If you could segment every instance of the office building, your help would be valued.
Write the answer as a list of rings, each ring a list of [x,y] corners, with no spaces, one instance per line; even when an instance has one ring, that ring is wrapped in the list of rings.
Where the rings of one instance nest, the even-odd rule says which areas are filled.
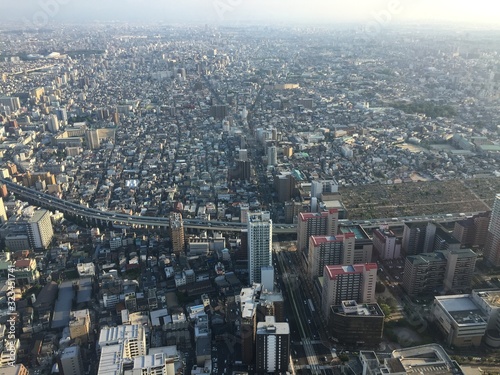
[[[453,233],[453,237],[460,241],[462,246],[470,247],[474,246],[483,247],[486,243],[487,234],[491,216],[491,211],[481,213],[457,222],[455,222]]]
[[[85,375],[85,370],[83,364],[80,347],[78,346],[71,346],[63,350],[59,360],[59,367],[61,375]]]
[[[366,264],[358,264],[346,266],[336,265],[329,265],[325,266],[323,274],[322,307],[322,312],[327,320],[328,319],[332,305],[339,305],[346,300],[353,300],[359,303],[375,303],[375,290],[377,271],[377,265],[374,263],[368,263]]]
[[[462,295],[440,296],[436,296],[433,303],[431,311],[431,315],[434,321],[444,335],[446,344],[461,347],[479,346],[487,329],[488,318],[469,294],[460,294]]]
[[[257,323],[256,340],[256,373],[283,373],[288,371],[290,355],[290,331],[288,323],[280,323],[276,322],[274,317],[270,316],[265,316],[265,322]]]
[[[100,354],[99,368],[98,373],[102,375],[106,374],[123,374],[124,363],[130,363],[134,358],[146,355],[147,351],[145,328],[141,325],[120,325],[122,326],[102,328],[99,336],[98,345],[98,350]]]
[[[339,342],[346,345],[358,345],[374,347],[380,344],[383,333],[385,315],[377,303],[363,304],[359,304],[354,300],[342,301],[340,305],[331,306],[331,312],[329,318],[329,324],[330,334]]]
[[[185,237],[183,223],[182,215],[176,212],[172,212],[169,217],[170,221],[170,233],[172,244],[173,253],[178,254],[185,252]]]
[[[261,283],[261,268],[272,266],[272,222],[269,212],[260,212],[258,213],[249,213],[248,216],[247,228],[248,232],[248,260],[249,284],[257,283]]]
[[[319,276],[323,276],[323,270],[326,265],[350,265],[354,264],[355,235],[352,233],[347,233],[346,235],[328,236],[311,236],[309,239],[308,256],[307,261],[308,275],[311,280]]]
[[[464,371],[460,367],[456,361],[452,360],[441,346],[436,344],[430,344],[402,349],[393,350],[390,357],[379,358],[375,352],[369,351],[360,351],[359,357],[362,367],[359,373],[366,375],[386,374],[403,375],[407,374],[464,375]]]
[[[496,267],[500,266],[500,194],[496,194],[491,215],[484,252],[484,258],[491,264]]]
[[[386,226],[373,230],[373,244],[380,258],[385,260],[390,259],[396,259],[401,257],[401,242],[390,229]]]
[[[310,236],[334,236],[337,234],[338,220],[338,209],[331,209],[328,211],[324,211],[320,213],[299,213],[298,219],[297,238],[297,250],[301,252],[307,252],[307,248]]]
[[[455,291],[470,288],[477,256],[471,249],[460,249],[456,250],[444,250],[428,253],[410,256],[406,257],[403,278],[403,287],[410,297],[423,294],[433,294],[443,291]]]

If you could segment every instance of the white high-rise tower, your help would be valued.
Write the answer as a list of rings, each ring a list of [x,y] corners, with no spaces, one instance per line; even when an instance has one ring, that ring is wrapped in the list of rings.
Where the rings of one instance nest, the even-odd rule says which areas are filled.
[[[496,267],[500,266],[500,194],[496,194],[491,215],[484,252],[484,256],[490,263]]]
[[[261,283],[261,271],[262,267],[268,267],[272,265],[272,222],[269,212],[259,212],[257,213],[248,213],[248,220],[247,224],[248,232],[248,261],[249,281],[250,285],[254,283]]]

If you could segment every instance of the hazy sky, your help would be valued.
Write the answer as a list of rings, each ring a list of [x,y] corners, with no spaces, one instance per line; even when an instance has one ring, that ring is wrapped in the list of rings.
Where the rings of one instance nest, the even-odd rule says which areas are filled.
[[[49,21],[82,21],[89,20],[148,21],[146,20],[186,23],[207,23],[264,22],[268,23],[299,22],[310,23],[314,22],[325,23],[345,22],[376,23],[384,25],[411,20],[426,21],[452,21],[473,23],[480,25],[491,24],[495,25],[500,24],[500,1],[494,0],[20,0],[16,1],[2,0],[0,4],[0,13],[4,19],[29,21],[41,25]]]

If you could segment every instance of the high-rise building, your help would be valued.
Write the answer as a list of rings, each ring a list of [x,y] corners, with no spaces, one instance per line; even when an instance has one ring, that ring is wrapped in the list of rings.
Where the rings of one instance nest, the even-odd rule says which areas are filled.
[[[347,233],[346,235],[330,236],[312,236],[309,238],[308,259],[307,265],[308,267],[308,275],[311,280],[319,276],[323,276],[324,267],[327,265],[352,265],[354,260],[355,238],[354,233]]]
[[[284,202],[291,200],[295,195],[295,179],[293,175],[289,172],[283,173],[275,176],[274,181],[275,188],[277,192],[279,201]]]
[[[273,146],[268,147],[267,152],[268,152],[267,157],[267,165],[269,166],[273,166],[277,165],[277,147],[273,145]]]
[[[470,218],[456,222],[454,227],[453,236],[455,238],[460,242],[462,246],[477,246],[482,247],[485,245],[491,216],[491,211],[481,213]]]
[[[257,324],[256,339],[256,373],[284,373],[288,371],[290,355],[290,331],[288,323],[277,323],[274,317],[270,316],[266,316],[265,321]]]
[[[353,300],[359,303],[375,303],[375,291],[377,271],[377,264],[373,263],[367,263],[365,264],[358,264],[346,266],[334,265],[329,265],[325,266],[323,274],[322,307],[322,312],[325,318],[329,318],[331,305],[339,305],[346,300]]]
[[[175,254],[183,253],[185,250],[185,242],[183,222],[181,213],[173,212],[170,215],[170,233],[172,244],[172,249]]]
[[[421,222],[417,223],[413,223],[405,222],[402,243],[402,249],[406,255],[414,255],[422,253],[424,248],[427,223]]]
[[[271,292],[275,291],[274,290],[274,268],[273,266],[270,266],[266,267],[262,267],[261,270],[261,282],[264,290]]]
[[[470,249],[465,248],[463,249],[455,249],[444,252],[445,256],[447,259],[447,264],[445,276],[443,284],[445,291],[456,291],[470,288],[477,258],[477,254]]]
[[[57,115],[51,114],[53,115],[49,115],[48,122],[48,129],[46,129],[52,133],[57,133],[59,130],[59,121],[57,117]]]
[[[27,221],[28,225],[27,227],[28,235],[31,247],[35,249],[46,249],[50,244],[52,240],[54,233],[49,211],[43,209],[39,209],[34,211]]]
[[[2,196],[1,198],[0,196],[0,223],[2,224],[6,222],[7,220],[7,216],[5,207]],[[3,186],[5,186],[4,184]]]
[[[303,203],[299,201],[298,201],[293,200],[285,202],[284,212],[285,214],[285,223],[290,224],[296,222],[299,213],[301,212],[305,212],[306,208]]]
[[[261,268],[272,266],[272,222],[269,212],[260,212],[258,213],[249,213],[247,225],[248,233],[248,263],[249,281],[250,285],[261,282]]]
[[[246,160],[245,161],[241,160],[236,161],[237,167],[237,171],[236,173],[238,178],[242,180],[250,180],[251,174],[251,166],[250,161]]]
[[[496,267],[500,266],[500,194],[496,194],[491,216],[490,222],[488,227],[488,231],[486,243],[484,251],[484,256],[492,265]]]
[[[86,129],[85,132],[85,137],[88,148],[92,150],[97,149],[101,146],[100,145],[99,130],[95,129],[94,130],[90,129]]]
[[[8,107],[13,111],[17,111],[21,107],[20,103],[20,99],[17,97],[0,97],[0,105],[2,105]]]
[[[115,327],[102,328],[99,337],[98,346],[98,350],[100,354],[99,367],[98,373],[103,375],[112,374],[123,374],[124,363],[131,363],[134,358],[147,355],[146,335],[144,326],[136,324],[133,325],[123,325]]]
[[[328,211],[324,211],[320,213],[300,213],[298,217],[297,248],[300,251],[306,251],[310,235],[311,236],[334,236],[337,234],[338,220],[338,209],[331,209]]]
[[[59,360],[59,369],[61,375],[83,375],[85,372],[82,359],[80,348],[79,346],[71,346],[65,349],[64,349]]]
[[[80,343],[85,344],[88,342],[90,330],[90,317],[88,308],[83,310],[71,311],[70,314],[69,328],[70,332],[70,338],[73,340],[79,340]]]
[[[242,161],[248,161],[248,150],[246,149],[239,149],[239,160]]]
[[[379,255],[381,259],[395,259],[400,258],[401,254],[401,242],[390,229],[386,226],[387,227],[382,227],[373,231],[373,244]]]
[[[406,257],[403,279],[403,287],[407,293],[411,296],[436,293],[443,290],[446,291],[461,290],[470,288],[475,266],[477,256],[471,249],[454,249],[452,250],[440,250],[435,252],[409,256]]]
[[[359,304],[353,300],[344,301],[339,305],[331,306],[331,310],[329,318],[329,324],[330,334],[342,344],[355,345],[364,345],[374,347],[378,345],[382,339],[385,315],[377,303],[367,304]]]
[[[311,183],[311,197],[320,198],[323,193],[338,193],[338,184],[336,180],[334,179],[330,179],[332,180],[313,180]]]

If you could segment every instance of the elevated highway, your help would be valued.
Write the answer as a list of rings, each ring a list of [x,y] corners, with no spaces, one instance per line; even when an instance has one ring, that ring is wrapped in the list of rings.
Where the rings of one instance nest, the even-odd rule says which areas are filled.
[[[106,226],[153,229],[167,229],[170,225],[168,217],[155,217],[123,214],[110,211],[103,211],[60,199],[55,197],[23,186],[1,178],[0,183],[4,183],[11,192],[32,204],[52,210],[57,210],[71,217],[78,218],[89,225]],[[379,227],[384,224],[391,226],[401,226],[406,222],[430,221],[447,222],[455,221],[480,212],[472,212],[470,213],[463,213],[443,214],[366,220],[339,220],[340,225],[360,225],[367,229]],[[239,232],[246,228],[246,224],[238,222],[210,221],[198,219],[183,219],[184,228],[232,232]],[[273,234],[289,234],[297,232],[297,225],[276,223],[273,227]]]

